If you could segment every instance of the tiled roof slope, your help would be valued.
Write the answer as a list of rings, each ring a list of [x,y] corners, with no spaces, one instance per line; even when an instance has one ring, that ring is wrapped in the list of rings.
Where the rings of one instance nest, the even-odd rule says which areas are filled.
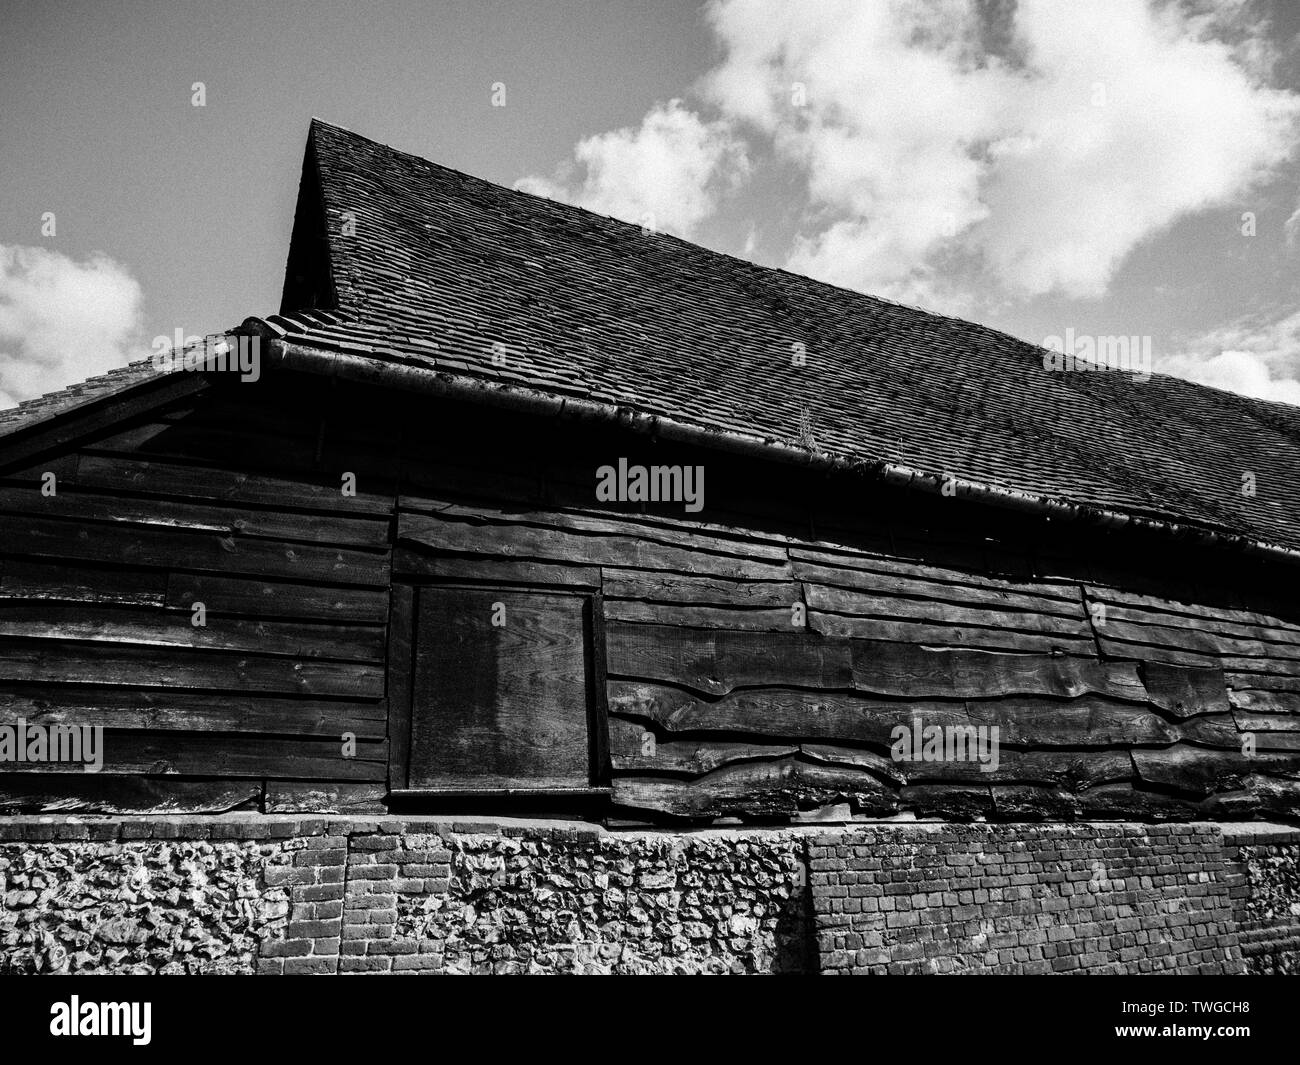
[[[156,379],[159,375],[150,357],[113,369],[105,373],[23,402],[14,407],[0,410],[0,437],[7,436],[28,427],[123,393],[134,388],[144,381]]]
[[[887,461],[934,475],[1118,513],[1206,528],[1261,543],[1300,549],[1300,408],[1258,401],[1159,375],[1140,383],[1121,372],[1049,372],[1042,367],[1042,349],[999,332],[752,264],[628,224],[469,177],[316,120],[308,149],[318,168],[333,283],[339,299],[333,324],[302,316],[277,323],[294,339],[477,378],[512,381],[557,394],[580,396],[703,428],[748,434],[850,460]],[[494,345],[503,345],[510,362],[502,369],[491,365]],[[795,343],[806,349],[807,366],[790,365]],[[1242,495],[1245,472],[1255,474],[1257,495]]]

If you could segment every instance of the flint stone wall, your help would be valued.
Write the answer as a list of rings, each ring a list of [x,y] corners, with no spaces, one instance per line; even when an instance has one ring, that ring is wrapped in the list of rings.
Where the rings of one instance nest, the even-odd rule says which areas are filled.
[[[0,821],[0,972],[481,973],[1290,972],[1300,945],[1300,831],[1273,826],[868,823],[838,826],[680,832],[615,832],[571,822],[297,818],[229,814],[207,818],[14,818]]]
[[[1247,825],[1225,830],[1225,861],[1232,875],[1234,914],[1247,971],[1256,975],[1300,974],[1300,829]]]

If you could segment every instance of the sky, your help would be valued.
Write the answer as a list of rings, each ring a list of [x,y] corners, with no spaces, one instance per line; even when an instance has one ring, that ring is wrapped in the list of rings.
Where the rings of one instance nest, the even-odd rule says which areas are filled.
[[[150,354],[155,337],[212,333],[277,311],[308,124],[313,115],[461,171],[647,225],[750,260],[999,328],[1038,345],[1053,337],[1135,337],[1150,344],[1156,370],[1253,396],[1300,405],[1300,4],[1291,0],[907,0],[712,0],[655,0],[203,2],[0,0],[0,408]]]

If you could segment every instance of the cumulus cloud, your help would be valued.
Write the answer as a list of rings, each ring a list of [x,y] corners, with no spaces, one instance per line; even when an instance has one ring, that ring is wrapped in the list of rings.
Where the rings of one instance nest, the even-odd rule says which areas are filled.
[[[684,237],[692,236],[702,220],[710,214],[720,193],[740,180],[748,169],[743,145],[734,138],[724,122],[706,122],[677,100],[655,106],[637,127],[628,127],[583,139],[575,148],[576,165],[570,162],[552,178],[529,176],[515,183],[517,188]]]
[[[709,18],[726,54],[705,82],[705,92],[726,119],[742,122],[806,175],[809,211],[790,258],[790,267],[836,283],[907,298],[955,276],[955,255],[1014,295],[1100,296],[1123,259],[1142,241],[1188,213],[1227,203],[1288,158],[1295,145],[1300,98],[1262,83],[1268,51],[1240,6],[1213,11],[1133,0],[1095,0],[1087,5],[1025,0],[1013,7],[944,0],[931,4],[840,0],[794,6],[779,0],[714,0]]]
[[[100,254],[81,262],[44,248],[0,245],[0,407],[5,407],[125,364],[132,346],[138,344],[141,319],[141,287],[122,265]]]
[[[1186,344],[1182,352],[1162,359],[1157,369],[1162,372],[1252,397],[1300,405],[1300,310],[1285,317],[1266,323],[1238,323],[1212,331]]]

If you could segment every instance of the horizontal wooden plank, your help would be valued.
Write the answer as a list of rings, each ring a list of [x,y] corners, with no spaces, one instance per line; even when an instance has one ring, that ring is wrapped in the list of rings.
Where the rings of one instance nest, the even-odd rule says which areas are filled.
[[[1090,656],[1095,655],[1095,645],[1091,637],[1044,633],[1029,633],[1000,628],[855,617],[811,611],[808,615],[808,626],[814,632],[828,636],[927,645],[933,647],[964,648],[994,651],[1011,651],[1044,654],[1060,653]]]
[[[345,587],[224,577],[207,574],[172,573],[167,580],[166,604],[171,608],[190,609],[195,602],[203,602],[209,612],[228,614],[323,620],[342,622],[356,621],[380,624],[386,622],[388,610],[387,588]]]
[[[389,539],[389,519],[385,516],[344,516],[326,513],[299,513],[276,509],[224,506],[170,498],[146,498],[64,489],[52,496],[43,496],[39,491],[0,487],[0,512],[67,518],[88,522],[117,522],[139,526],[157,526],[215,533],[229,537],[238,536],[257,537],[294,542],[316,542],[364,548],[385,548]]]
[[[1055,595],[1040,595],[1018,590],[1021,586],[1011,581],[998,581],[990,584],[986,578],[967,584],[911,577],[906,572],[918,568],[898,561],[899,572],[888,572],[892,560],[879,559],[874,570],[816,564],[799,557],[797,549],[792,549],[792,570],[795,578],[806,583],[879,597],[906,597],[919,603],[932,602],[972,608],[1024,613],[1038,617],[1060,617],[1079,620],[1084,618],[1082,598],[1077,588],[1072,589],[1062,586]],[[1073,590],[1073,598],[1066,598],[1066,593]],[[1026,588],[1036,587],[1027,583]]]
[[[10,682],[0,685],[0,724],[15,724],[20,718],[30,724],[46,726],[59,724],[145,730],[235,732],[341,737],[347,731],[369,739],[383,738],[386,732],[386,712],[383,703],[278,697],[227,692],[215,693],[192,692],[153,688],[131,689],[58,684],[22,685]]]
[[[106,644],[62,642],[0,637],[0,680],[179,688],[183,689],[275,692],[359,699],[379,698],[383,695],[384,671],[380,665],[183,649]]]
[[[1197,795],[1240,789],[1246,776],[1256,774],[1296,778],[1300,773],[1300,751],[1279,753],[1263,752],[1248,756],[1239,751],[1211,750],[1187,744],[1179,744],[1172,747],[1154,750],[1134,749],[1132,756],[1140,777],[1148,783]]]
[[[1066,701],[1019,697],[967,701],[966,710],[972,725],[998,726],[1000,743],[1044,747],[1116,747],[1137,744],[1165,744],[1178,741],[1180,730],[1150,709],[1090,695]]]
[[[39,600],[91,603],[109,603],[159,607],[165,604],[167,575],[162,571],[106,565],[102,567],[75,566],[18,559],[8,559],[0,563],[0,599]]]
[[[1209,713],[1220,714],[1229,710],[1227,686],[1223,671],[1217,666],[1206,667],[1154,662],[1144,662],[1139,670],[1151,704],[1168,713],[1178,717]]]
[[[746,530],[696,523],[687,528],[646,515],[616,517],[608,513],[598,515],[555,508],[538,509],[477,507],[448,501],[421,499],[404,495],[399,500],[399,509],[403,512],[436,516],[445,520],[529,526],[621,539],[630,537],[668,546],[708,551],[765,561],[773,565],[784,566],[788,561],[785,545],[758,540]]]
[[[828,690],[855,690],[876,695],[915,698],[975,698],[999,695],[1048,695],[1069,699],[1089,692],[1133,702],[1146,702],[1146,694],[1133,663],[1108,662],[1061,656],[932,649],[897,643],[843,639],[796,633],[758,633],[675,629],[671,627],[610,622],[607,627],[609,674],[676,684],[706,694],[721,695],[741,687],[796,686]]]
[[[624,718],[609,717],[609,748],[612,767],[615,771],[631,773],[670,773],[699,775],[728,764],[765,758],[773,758],[798,753],[798,744],[761,744],[722,740],[672,740],[656,741],[653,732],[648,732],[644,726]]]
[[[676,603],[661,603],[606,599],[604,603],[604,615],[606,619],[630,623],[642,623],[703,628],[760,631],[788,631],[792,630],[792,612],[789,608],[765,609],[736,608]]]
[[[390,515],[394,512],[394,496],[360,491],[354,496],[343,497],[341,476],[320,475],[291,477],[277,477],[224,468],[151,461],[123,456],[88,455],[81,455],[74,483],[93,488],[111,489],[195,500],[204,499],[230,503],[267,505],[284,508],[353,514]]]
[[[1122,587],[1088,584],[1085,591],[1090,599],[1106,603],[1108,608],[1117,607],[1167,614],[1182,615],[1205,622],[1243,623],[1247,625],[1286,628],[1300,627],[1300,609],[1296,609],[1288,618],[1259,608],[1254,610],[1203,603],[1172,597],[1163,597],[1140,593]]]
[[[1227,641],[1220,646],[1234,649],[1231,653],[1246,654],[1254,653],[1230,642],[1236,640],[1244,643],[1279,644],[1300,649],[1300,627],[1283,627],[1240,621],[1220,620],[1208,615],[1192,615],[1145,609],[1137,609],[1103,603],[1107,622],[1121,622],[1136,626],[1150,626],[1202,633],[1214,641],[1217,648],[1220,637]]]
[[[322,622],[232,619],[215,613],[207,616],[205,625],[193,626],[191,613],[105,605],[92,612],[83,606],[58,603],[0,601],[0,636],[19,636],[33,639],[93,641],[139,645],[248,651],[299,658],[327,658],[344,661],[380,662],[384,654],[384,631],[381,626],[327,624]]]
[[[883,816],[897,809],[897,796],[864,770],[822,765],[790,757],[780,759],[726,766],[691,781],[665,780],[661,778],[613,777],[613,801],[618,806],[692,819],[741,814],[751,816],[791,815],[801,808],[824,805],[837,801],[852,801],[861,811]]]
[[[1111,615],[1098,630],[1110,638],[1130,643],[1174,648],[1208,656],[1224,656],[1255,657],[1296,662],[1295,669],[1300,673],[1300,645],[1231,637],[1202,630],[1192,623],[1184,627],[1149,624],[1138,624],[1118,619]]]
[[[0,813],[170,815],[193,814],[217,814],[236,811],[258,811],[262,800],[263,785],[261,780],[186,780],[175,778],[109,776],[76,772],[61,774],[0,773]]]
[[[925,621],[945,626],[990,628],[1029,633],[1060,635],[1092,643],[1091,631],[1081,605],[1072,617],[1028,611],[1005,611],[990,603],[979,606],[963,606],[939,601],[880,595],[804,582],[807,605],[811,610],[860,618]]]
[[[393,563],[394,573],[404,576],[449,580],[483,581],[504,584],[535,584],[551,586],[595,589],[601,587],[601,569],[595,566],[549,564],[529,561],[435,555],[405,547],[395,549]]]
[[[852,579],[849,575],[841,575],[832,580],[830,576],[807,568],[811,566],[829,567],[840,570],[858,570],[890,578],[910,578],[921,581],[1006,593],[1010,596],[1040,597],[1064,601],[1072,606],[1080,600],[1080,587],[1073,582],[1012,579],[987,574],[975,569],[964,569],[920,563],[886,554],[857,553],[850,549],[830,550],[820,547],[791,544],[789,551],[791,560],[807,578],[821,583],[838,584],[841,580]],[[854,584],[849,587],[877,587],[882,591],[894,590],[887,584]],[[1032,599],[1026,602],[1025,609],[1039,609]],[[863,582],[877,579],[862,577]],[[949,590],[942,595],[957,594]],[[903,586],[893,586],[901,592]]]
[[[87,774],[78,762],[0,762],[0,777],[7,773],[88,775],[98,778],[126,775],[163,775],[264,778],[272,773],[281,778],[334,780],[382,781],[386,774],[386,741],[357,741],[355,757],[343,757],[341,741],[298,737],[106,730],[103,734],[101,770]]]
[[[739,581],[608,567],[603,570],[603,591],[606,601],[621,599],[671,603],[684,603],[699,606],[725,606],[755,608],[789,609],[793,604],[803,602],[800,585],[790,581]]]
[[[404,512],[399,515],[398,539],[449,553],[486,555],[495,557],[672,571],[744,579],[781,579],[789,577],[789,565],[669,545],[633,536],[601,536],[523,525],[475,524],[449,521],[440,517]]]
[[[929,724],[969,724],[963,702],[880,701],[848,693],[806,691],[776,688],[733,692],[717,699],[706,699],[676,688],[638,682],[610,681],[607,686],[609,713],[645,720],[670,733],[730,733],[793,740],[816,740],[870,743],[887,748],[892,741],[891,732],[896,725],[908,723],[914,716],[922,716]]]
[[[1265,714],[1300,714],[1300,692],[1235,689],[1229,692],[1229,701],[1234,710],[1238,709]]]
[[[265,813],[270,814],[302,813],[351,815],[358,814],[381,814],[388,811],[384,801],[388,792],[386,784],[368,783],[339,783],[317,782],[310,783],[272,780],[266,780]]]
[[[86,523],[29,515],[0,515],[0,549],[10,555],[83,561],[114,562],[127,566],[160,567],[251,576],[281,577],[335,584],[382,586],[388,582],[388,561],[382,552],[291,543],[154,526],[137,526],[118,523]]]

